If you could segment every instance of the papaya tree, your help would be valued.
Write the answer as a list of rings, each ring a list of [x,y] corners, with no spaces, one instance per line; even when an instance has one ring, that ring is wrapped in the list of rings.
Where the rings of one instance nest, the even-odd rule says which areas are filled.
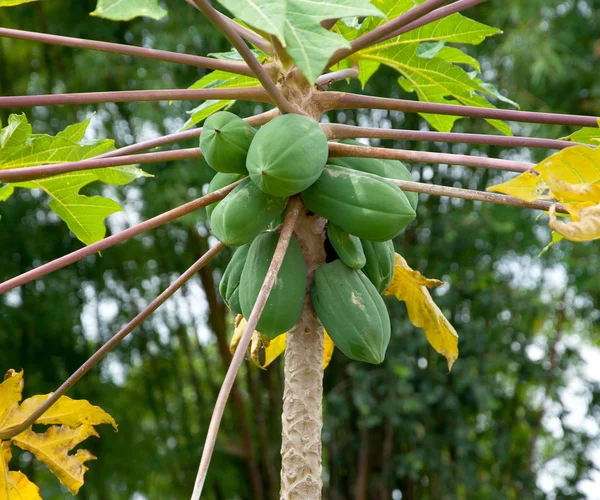
[[[263,367],[284,351],[285,386],[283,391],[281,498],[321,498],[321,471],[322,373],[334,348],[355,361],[382,363],[390,338],[390,322],[383,296],[394,296],[405,303],[412,323],[423,329],[432,347],[446,358],[450,370],[458,355],[458,334],[430,297],[428,289],[442,284],[417,273],[395,249],[393,242],[418,215],[419,194],[506,205],[548,212],[555,244],[561,239],[587,241],[600,238],[600,131],[598,118],[497,108],[516,104],[479,76],[479,62],[452,44],[477,44],[499,32],[460,14],[486,0],[381,0],[339,0],[334,2],[221,0],[222,14],[207,0],[187,0],[191,15],[203,15],[232,44],[231,52],[201,56],[27,31],[0,28],[0,36],[192,65],[212,71],[187,89],[126,91],[0,97],[0,107],[16,111],[28,107],[167,100],[201,100],[180,132],[116,149],[110,140],[85,141],[89,120],[72,125],[54,137],[34,133],[24,114],[12,114],[0,137],[0,201],[9,198],[16,189],[40,189],[51,198],[50,208],[85,246],[0,284],[2,294],[206,206],[212,234],[218,242],[104,345],[19,424],[0,430],[0,441],[13,439],[40,419],[82,377],[225,247],[237,247],[221,280],[219,292],[235,318],[234,355],[214,407],[192,498],[200,499],[223,413],[238,370],[248,354]],[[81,188],[95,181],[119,186],[149,175],[135,165],[202,157],[216,172],[204,196],[105,238],[105,218],[121,209],[113,199],[80,195]],[[537,165],[508,159],[374,147],[356,139],[430,141],[560,150]],[[517,176],[484,192],[416,181],[403,162],[423,162],[516,172]],[[383,110],[420,114],[433,131],[381,128],[329,123],[328,114],[350,109]],[[140,15],[158,19],[167,13],[153,0],[126,3],[100,0],[93,15],[121,21]],[[581,128],[564,139],[514,137],[509,122],[556,124]],[[398,88],[417,95],[418,101],[369,95],[368,81],[385,67],[398,73]],[[464,134],[451,132],[456,121],[462,117],[486,120],[499,134]],[[269,110],[242,118],[232,113],[236,101],[260,102]],[[146,153],[142,152],[198,137],[199,147]],[[347,91],[357,81],[360,85],[357,93]],[[14,0],[0,6],[27,2]],[[558,218],[570,216],[569,224]]]

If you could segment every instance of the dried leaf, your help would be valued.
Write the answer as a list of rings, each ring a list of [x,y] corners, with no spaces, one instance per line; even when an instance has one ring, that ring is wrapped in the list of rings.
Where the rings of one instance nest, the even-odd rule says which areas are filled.
[[[22,449],[30,452],[47,466],[56,477],[75,495],[84,483],[84,474],[88,469],[83,463],[96,458],[89,451],[80,449],[73,455],[68,454],[72,449],[90,436],[99,436],[91,425],[82,425],[74,429],[66,425],[49,427],[44,434],[33,432],[30,428],[12,439],[13,443]]]
[[[549,226],[555,231],[561,234],[567,239],[574,242],[582,242],[600,239],[600,204],[592,206],[588,205],[580,209],[573,206],[573,203],[570,207],[574,214],[573,219],[571,223],[565,223],[557,219],[555,212],[555,204],[550,207],[550,217]]]
[[[453,364],[458,356],[458,336],[454,328],[445,317],[433,300],[428,289],[444,284],[440,280],[424,278],[420,273],[410,268],[404,258],[396,253],[395,258],[394,274],[390,284],[383,295],[395,296],[399,301],[405,301],[410,320],[414,325],[423,329],[430,345],[439,353],[446,357],[449,370],[451,370]]]

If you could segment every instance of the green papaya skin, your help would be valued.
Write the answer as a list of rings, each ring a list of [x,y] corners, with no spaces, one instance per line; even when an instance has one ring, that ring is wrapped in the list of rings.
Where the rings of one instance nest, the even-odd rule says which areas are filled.
[[[239,301],[239,287],[241,276],[246,260],[248,252],[250,248],[250,242],[238,248],[237,248],[226,268],[219,285],[219,291],[223,299],[229,308],[236,314],[241,314],[241,307]]]
[[[232,190],[224,199],[219,202],[212,212],[210,218],[211,231],[221,242],[228,246],[240,246],[254,239],[259,233],[265,229],[274,218],[282,212],[286,205],[287,199],[276,197],[263,193],[250,179],[246,179]]]
[[[273,196],[288,197],[301,192],[315,182],[321,174],[326,163],[328,154],[328,148],[326,135],[315,120],[306,116],[294,114],[287,114],[278,117],[261,127],[251,144],[247,159],[246,166],[251,179],[262,191]]]
[[[339,259],[318,268],[315,273],[311,294],[312,303],[319,319],[337,347],[348,357],[355,360],[376,364],[383,362],[390,339],[391,328],[389,315],[382,297],[362,271],[349,268]]]
[[[340,259],[344,264],[353,269],[360,269],[364,267],[366,259],[361,240],[358,237],[351,235],[330,221],[327,226],[327,235],[332,246]]]
[[[220,173],[218,172],[212,179],[209,184],[208,189],[208,193],[211,193],[229,185],[245,177],[245,174],[236,174]],[[216,202],[211,204],[206,207],[207,214],[209,218],[219,202]]]
[[[302,311],[306,289],[307,272],[303,253],[297,240],[292,237],[281,266],[276,283],[269,296],[266,305],[255,329],[269,338],[273,338],[291,329],[299,319]],[[242,313],[245,318],[249,318],[265,278],[279,239],[279,232],[270,231],[262,233],[255,238],[250,247],[242,273],[239,288],[239,297]]]
[[[375,241],[387,241],[398,235],[417,215],[404,194],[398,187],[378,176],[339,166],[327,165],[318,181],[301,193],[302,201],[309,210],[335,223],[347,232],[360,238]]]
[[[362,270],[375,287],[381,295],[391,282],[394,273],[395,249],[392,241],[380,242],[375,242],[362,240],[363,248],[366,258],[366,263]]]
[[[342,158],[329,158],[328,163],[388,178],[407,181],[414,181],[412,175],[406,166],[401,162],[397,160],[390,160],[370,158],[346,157]],[[415,212],[417,209],[419,197],[418,193],[403,191]],[[346,144],[364,146],[363,144],[351,139],[345,139],[339,142]]]
[[[200,138],[200,149],[210,167],[219,172],[226,173],[236,173],[247,174],[246,166],[246,159],[250,145],[256,133],[255,129],[233,113],[225,111],[220,111],[207,118],[203,126]]]

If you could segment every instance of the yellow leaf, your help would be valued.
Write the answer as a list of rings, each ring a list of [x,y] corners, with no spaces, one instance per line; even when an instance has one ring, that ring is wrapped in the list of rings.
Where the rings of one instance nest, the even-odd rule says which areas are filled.
[[[37,424],[64,424],[72,427],[76,427],[83,424],[91,425],[108,424],[112,425],[115,430],[117,430],[117,425],[113,417],[99,407],[91,405],[87,400],[74,400],[66,396],[63,396],[40,417],[36,421]],[[34,396],[22,402],[19,408],[14,410],[9,417],[0,428],[10,428],[22,422],[34,412],[51,394]]]
[[[234,321],[234,334],[230,342],[230,350],[231,354],[234,354],[237,347],[247,324],[245,320],[241,314],[238,314]]]
[[[68,454],[72,449],[84,440],[91,436],[99,437],[92,425],[82,425],[74,429],[66,425],[49,427],[43,434],[34,432],[28,429],[12,439],[13,443],[22,449],[30,452],[46,465],[55,476],[75,495],[84,483],[84,474],[88,469],[83,463],[96,458],[89,451],[80,449],[73,455]]]
[[[600,203],[600,184],[580,183],[574,184],[566,182],[549,175],[547,178],[547,183],[552,193],[556,199],[562,203],[584,202],[588,202],[593,204]]]
[[[23,371],[19,372],[15,372],[14,370],[9,370],[5,376],[4,380],[0,385],[0,428],[2,428],[4,423],[8,418],[10,414],[14,411],[22,397],[23,383]]]
[[[552,155],[535,166],[533,169],[540,173],[544,180],[547,181],[551,178],[558,179],[566,183],[573,184],[594,184],[600,182],[600,150],[585,146],[573,146],[565,149],[557,153]]]
[[[265,347],[265,360],[262,366],[258,363],[257,364],[263,368],[267,367],[285,351],[286,343],[286,334],[282,334],[269,341],[269,345]]]
[[[324,345],[323,368],[327,368],[330,362],[335,346],[332,339],[327,333],[324,328]]]
[[[450,370],[458,355],[458,336],[455,330],[432,299],[428,289],[444,283],[440,281],[426,278],[417,271],[410,268],[404,258],[396,253],[393,279],[383,295],[395,296],[399,301],[405,301],[410,320],[414,325],[423,329],[430,345],[439,353],[445,356]]]
[[[600,204],[589,206],[579,209],[571,208],[576,214],[577,221],[574,216],[572,223],[565,223],[557,219],[555,212],[555,204],[550,207],[550,218],[549,225],[551,229],[561,234],[567,239],[574,242],[582,242],[600,239]]]
[[[23,473],[11,471],[8,474],[8,482],[10,489],[8,500],[42,500],[39,487],[30,481]]]
[[[486,191],[494,191],[516,197],[529,202],[542,199],[548,200],[552,199],[548,191],[548,188],[541,176],[531,171],[527,171],[504,183],[488,187]]]

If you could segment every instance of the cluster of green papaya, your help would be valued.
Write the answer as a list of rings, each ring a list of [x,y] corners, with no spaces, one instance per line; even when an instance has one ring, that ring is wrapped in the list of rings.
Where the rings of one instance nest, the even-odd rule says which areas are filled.
[[[208,164],[218,172],[209,185],[209,193],[242,179],[224,199],[207,207],[212,232],[223,243],[237,248],[221,280],[220,293],[233,312],[249,317],[269,267],[279,236],[275,229],[280,222],[289,197],[298,194],[311,212],[328,219],[327,234],[328,262],[317,270],[310,292],[313,305],[321,322],[339,349],[350,358],[373,363],[382,363],[390,337],[390,320],[381,295],[392,279],[395,253],[392,241],[415,217],[418,198],[415,193],[405,193],[385,178],[412,180],[410,173],[400,161],[359,158],[328,158],[327,138],[317,122],[309,117],[293,114],[280,116],[257,130],[232,113],[219,111],[206,120],[200,140],[200,147]],[[300,318],[306,290],[306,265],[299,243],[292,238],[276,283],[256,328],[270,339],[289,330]]]

